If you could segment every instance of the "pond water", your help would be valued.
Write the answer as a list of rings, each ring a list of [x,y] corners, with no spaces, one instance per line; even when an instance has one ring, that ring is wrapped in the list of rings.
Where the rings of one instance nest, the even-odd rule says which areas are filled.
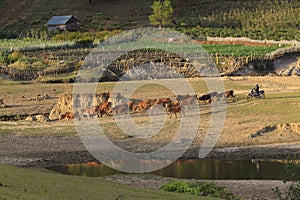
[[[187,160],[178,160],[164,168],[150,173],[159,176],[192,179],[206,179],[210,180],[225,179],[254,179],[277,180],[281,180],[285,178],[285,171],[284,166],[285,160],[230,160],[208,159],[191,159]],[[71,175],[88,176],[95,177],[119,174],[126,174],[124,173],[110,168],[103,164],[96,162],[88,162],[90,163],[74,164],[64,166],[46,168],[56,172]]]

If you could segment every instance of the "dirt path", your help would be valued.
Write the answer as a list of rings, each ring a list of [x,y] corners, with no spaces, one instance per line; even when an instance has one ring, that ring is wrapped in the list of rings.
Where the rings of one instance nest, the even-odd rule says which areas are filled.
[[[96,160],[86,149],[79,137],[75,136],[58,137],[52,136],[39,136],[33,137],[18,135],[0,135],[0,163],[5,164],[10,164],[18,166],[31,167],[46,167],[94,161]],[[300,158],[300,143],[284,143],[282,144],[278,144],[260,145],[239,147],[221,148],[214,149],[207,156],[207,158],[228,159],[240,159],[263,158],[272,158],[285,159],[289,155],[298,155]],[[193,158],[197,158],[199,150],[199,148],[194,148],[189,150],[181,157],[186,159]],[[136,151],[134,144],[129,149],[133,151]],[[107,149],[108,154],[112,149]]]

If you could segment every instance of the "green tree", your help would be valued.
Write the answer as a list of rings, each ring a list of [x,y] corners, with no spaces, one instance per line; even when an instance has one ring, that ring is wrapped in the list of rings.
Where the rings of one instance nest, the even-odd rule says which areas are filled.
[[[153,9],[153,13],[150,15],[148,17],[150,24],[155,25],[159,25],[159,29],[160,28],[163,26],[171,24],[172,20],[173,10],[170,0],[166,0],[162,1],[154,1],[154,2],[151,7]]]

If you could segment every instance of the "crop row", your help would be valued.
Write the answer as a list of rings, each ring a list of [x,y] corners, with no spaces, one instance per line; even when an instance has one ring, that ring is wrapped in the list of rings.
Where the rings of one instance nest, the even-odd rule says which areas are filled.
[[[207,7],[208,13],[200,13],[201,9],[197,4],[197,9],[188,11],[189,12],[188,17],[182,19],[177,28],[183,32],[187,33],[192,36],[241,37],[239,36],[248,37],[253,39],[296,40],[300,41],[300,31],[299,33],[300,25],[300,2],[296,0],[264,0],[260,1],[232,1],[232,4],[229,4],[230,1],[224,1],[223,5],[217,5],[220,7],[214,8],[210,8],[209,5],[202,5]]]

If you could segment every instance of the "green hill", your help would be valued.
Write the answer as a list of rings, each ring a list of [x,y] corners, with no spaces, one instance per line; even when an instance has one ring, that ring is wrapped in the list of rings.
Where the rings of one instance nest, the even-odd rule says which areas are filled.
[[[300,2],[297,0],[208,0],[173,0],[172,4],[175,12],[172,26],[183,30],[187,33],[194,35],[204,34],[214,36],[241,36],[261,38],[290,39],[300,40]],[[139,27],[149,26],[148,16],[152,11],[150,7],[153,2],[152,0],[132,0],[128,1],[122,0],[30,0],[0,0],[0,36],[5,37],[12,37],[27,32],[46,30],[46,22],[54,15],[73,15],[79,20],[80,26],[80,31],[96,31],[106,29],[127,29]]]

